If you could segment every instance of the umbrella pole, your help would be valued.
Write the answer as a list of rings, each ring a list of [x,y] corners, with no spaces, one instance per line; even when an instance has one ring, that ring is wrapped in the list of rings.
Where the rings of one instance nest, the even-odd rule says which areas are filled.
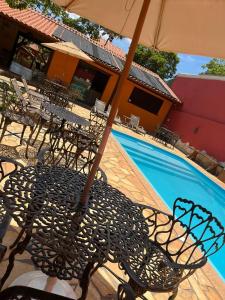
[[[119,98],[125,81],[128,77],[131,66],[140,36],[145,19],[148,9],[151,0],[144,0],[138,20],[136,26],[132,40],[127,57],[124,67],[119,79],[115,93],[112,100],[112,108],[109,116],[107,122],[106,127],[103,134],[102,141],[100,145],[94,162],[89,174],[83,191],[80,198],[80,204],[86,206],[88,202],[89,196],[89,192],[92,185],[98,168],[106,146],[109,135],[111,131],[112,125],[117,112],[117,109],[119,105]]]

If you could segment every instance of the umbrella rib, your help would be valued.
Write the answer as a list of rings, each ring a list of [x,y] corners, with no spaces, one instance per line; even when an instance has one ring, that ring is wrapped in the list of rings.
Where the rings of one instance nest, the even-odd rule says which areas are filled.
[[[66,6],[63,7],[66,9],[68,9],[70,5],[74,2],[75,2],[75,0],[71,0]]]
[[[157,25],[155,36],[154,38],[153,49],[157,49],[157,47],[158,39],[161,27],[163,14],[164,10],[165,4],[166,1],[164,0],[160,0],[162,1],[161,4],[160,9],[159,16],[158,20]]]
[[[128,12],[127,17],[126,17],[123,25],[119,33],[121,36],[122,34],[120,33],[122,33],[124,28],[126,24],[128,19],[133,7],[135,2],[137,1],[135,0],[133,0],[133,2],[130,8],[130,10],[127,6],[129,0],[127,0],[126,5],[125,3],[125,8]]]

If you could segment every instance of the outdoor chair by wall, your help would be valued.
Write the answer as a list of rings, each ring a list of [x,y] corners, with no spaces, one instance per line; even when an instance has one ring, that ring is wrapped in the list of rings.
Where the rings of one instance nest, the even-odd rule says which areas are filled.
[[[0,156],[0,183],[2,186],[2,181],[6,179],[9,175],[20,169],[23,165],[16,161],[12,159],[6,157]],[[0,262],[2,259],[6,251],[6,247],[5,246],[1,244],[4,236],[5,234],[11,218],[10,217],[6,212],[2,202],[1,189],[0,191]]]
[[[140,118],[141,117],[131,114],[130,117],[124,116],[125,120],[125,127],[126,125],[129,129],[130,128],[138,133],[145,135],[146,133],[145,129],[141,126],[139,126]]]
[[[101,114],[99,115],[107,116],[106,111],[105,113],[106,103],[98,99],[96,99],[95,104],[91,111],[93,112],[91,113]]]

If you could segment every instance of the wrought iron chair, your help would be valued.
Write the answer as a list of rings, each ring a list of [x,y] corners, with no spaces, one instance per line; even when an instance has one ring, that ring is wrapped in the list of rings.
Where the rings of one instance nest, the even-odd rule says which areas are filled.
[[[48,97],[43,95],[40,93],[34,90],[30,89],[25,78],[22,77],[22,81],[24,86],[24,88],[29,98],[31,98],[31,101],[34,97],[34,102],[36,98],[37,99],[39,100],[39,107],[40,105],[40,100],[43,101],[49,101]]]
[[[53,130],[49,133],[50,147],[41,150],[38,155],[38,162],[50,165],[62,165],[68,168],[74,169],[85,174],[88,174],[93,163],[95,157],[97,144],[94,136],[89,132],[80,129],[76,129],[71,126],[66,129],[60,129]],[[99,168],[96,177],[104,181],[107,181],[105,173]]]
[[[11,174],[12,174],[22,167],[23,165],[16,161],[7,157],[4,157],[0,156],[0,184]],[[1,244],[11,218],[10,217],[6,212],[3,205],[1,195],[1,191],[0,194],[0,262],[2,259],[6,251],[6,247],[5,246]]]
[[[72,104],[68,101],[70,101],[70,96],[65,93],[58,92],[57,93],[53,87],[49,88],[49,87],[47,88],[43,87],[45,88],[40,88],[39,91],[42,94],[46,97],[48,98],[51,103],[55,104],[64,108],[70,109],[72,108]]]
[[[205,265],[207,261],[207,257],[212,255],[220,249],[225,244],[225,237],[224,228],[218,220],[207,210],[201,206],[195,204],[191,201],[179,198],[174,203],[172,216],[148,206],[139,205],[146,220],[149,225],[149,240],[146,245],[146,249],[135,257],[128,257],[126,261],[121,262],[121,266],[129,276],[129,283],[135,293],[135,297],[142,297],[142,299],[146,299],[143,295],[146,291],[157,292],[173,292],[169,300],[175,299],[178,291],[179,284],[193,274],[199,268]]]
[[[195,204],[189,200],[178,198],[174,203],[172,215],[166,213],[146,205],[137,204],[141,211],[149,227],[149,240],[146,241],[146,245],[142,252],[133,257],[127,257],[126,261],[120,261],[119,267],[128,275],[128,284],[132,289],[136,297],[148,300],[144,295],[145,292],[167,293],[172,292],[168,299],[173,300],[177,296],[179,284],[193,274],[199,268],[203,267],[207,263],[207,258],[217,252],[225,243],[225,233],[224,228],[218,220],[206,209],[199,205]],[[83,292],[83,299],[85,299],[90,277],[92,276],[101,265],[96,265],[89,274],[89,278],[81,278],[81,285]],[[114,274],[121,283],[125,283],[124,279],[119,277],[105,266],[104,267],[109,271]]]
[[[106,118],[104,118],[102,114],[99,114],[93,113],[92,109],[90,113],[90,117],[89,119],[90,125],[88,129],[89,133],[95,136],[95,138],[97,145],[99,145],[102,139],[102,137],[106,124],[107,121]]]
[[[32,287],[20,286],[12,286],[0,292],[0,299],[9,300],[17,300],[21,299],[32,300],[71,300],[71,298],[66,297],[58,295],[44,291],[38,289],[30,288]]]
[[[0,86],[1,99],[2,99],[1,113],[2,117],[0,127],[2,131],[0,138],[0,142],[1,142],[3,137],[4,137],[7,127],[13,122],[15,122],[22,125],[23,127],[21,134],[20,140],[20,144],[22,144],[24,133],[27,127],[31,128],[30,129],[30,134],[28,140],[28,142],[31,138],[34,132],[35,123],[37,122],[37,115],[33,114],[28,111],[28,103],[18,98],[15,92],[10,85],[5,82],[2,82]]]

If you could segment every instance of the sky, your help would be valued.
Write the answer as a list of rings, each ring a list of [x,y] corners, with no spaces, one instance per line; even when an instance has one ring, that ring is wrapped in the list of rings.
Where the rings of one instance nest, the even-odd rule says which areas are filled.
[[[211,59],[212,58],[206,57],[193,55],[185,54],[178,54],[180,61],[178,65],[177,66],[177,74],[183,73],[181,74],[198,74],[202,72],[204,70],[200,67],[204,64],[208,63]],[[112,43],[117,46],[121,48],[127,53],[129,48],[130,43],[130,39],[128,38],[123,38],[122,40],[118,39],[114,39]],[[74,14],[69,14],[70,17],[75,19],[80,17],[78,15]],[[104,38],[108,38],[105,35]]]
[[[204,70],[200,67],[204,64],[208,63],[211,59],[212,58],[206,57],[193,55],[185,54],[178,54],[180,61],[178,65],[177,66],[177,75],[178,73],[187,74],[198,74],[202,72]],[[130,43],[130,39],[126,38],[122,39],[123,40],[115,39],[113,42],[113,44],[121,48],[122,48],[127,54]]]

